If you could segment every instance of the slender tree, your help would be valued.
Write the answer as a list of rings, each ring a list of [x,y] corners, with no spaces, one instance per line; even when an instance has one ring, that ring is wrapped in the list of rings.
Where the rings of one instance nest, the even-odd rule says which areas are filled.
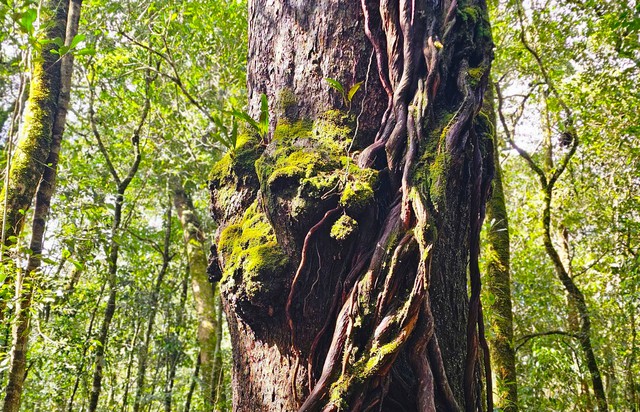
[[[149,303],[149,311],[145,334],[143,338],[142,345],[139,351],[138,362],[138,370],[136,382],[136,391],[133,410],[135,412],[139,412],[143,404],[143,399],[144,387],[148,358],[149,347],[151,343],[152,335],[159,304],[161,288],[171,260],[170,250],[171,240],[171,229],[172,209],[169,203],[165,214],[166,218],[164,225],[165,225],[164,241],[161,247],[157,248],[162,257],[162,264],[152,290]]]
[[[555,167],[552,159],[545,155],[546,166],[541,166],[523,149],[518,146],[513,139],[509,126],[503,113],[503,98],[499,86],[496,86],[498,102],[498,113],[506,136],[510,144],[525,161],[527,166],[537,175],[543,200],[543,208],[540,220],[543,230],[543,241],[546,253],[552,264],[557,277],[563,286],[565,290],[570,308],[576,311],[578,316],[577,320],[579,331],[575,336],[579,343],[584,356],[587,368],[591,376],[591,380],[599,411],[608,411],[608,404],[600,371],[593,347],[591,335],[591,317],[584,293],[580,289],[571,275],[570,263],[563,262],[559,252],[553,241],[552,236],[554,228],[552,224],[552,200],[556,183],[565,171],[578,147],[579,139],[571,110],[559,95],[555,95],[561,103],[567,119],[567,134],[571,137],[569,148]],[[558,94],[541,60],[535,51],[527,44],[523,33],[522,40],[530,53],[535,56],[545,82],[554,94]]]
[[[52,133],[49,139],[49,149],[44,169],[36,191],[36,199],[31,234],[30,248],[32,252],[29,256],[24,274],[17,279],[16,296],[15,323],[13,329],[13,345],[11,351],[11,367],[3,411],[8,412],[15,412],[19,410],[26,370],[27,346],[30,334],[31,306],[34,289],[38,281],[37,273],[41,263],[45,226],[48,216],[55,185],[59,155],[69,102],[72,72],[73,68],[73,57],[70,53],[61,57],[60,74],[57,80],[60,84],[53,107],[52,116],[53,120],[50,132],[48,125],[40,131],[42,140],[45,133]],[[54,25],[65,24],[65,29],[64,45],[70,47],[72,40],[77,34],[80,15],[81,0],[69,1],[68,7],[63,1],[56,2],[55,9],[56,19]],[[39,121],[36,117],[30,121]]]
[[[219,344],[221,336],[218,332],[218,322],[215,307],[216,300],[214,291],[214,287],[209,280],[207,272],[207,262],[205,244],[205,236],[192,201],[179,180],[173,178],[172,183],[173,199],[182,227],[191,278],[192,292],[195,300],[198,323],[197,337],[200,348],[200,370],[202,385],[202,393],[206,410],[211,410],[219,397],[217,379],[223,373],[216,358],[216,348]]]
[[[100,150],[105,159],[110,174],[116,186],[116,195],[108,249],[108,265],[107,280],[109,295],[98,339],[98,344],[95,352],[94,369],[89,405],[89,412],[96,412],[102,387],[104,360],[112,320],[116,309],[116,305],[118,282],[117,276],[119,251],[120,247],[117,237],[120,232],[122,220],[122,213],[127,189],[138,171],[142,158],[142,154],[140,146],[141,134],[146,123],[150,109],[150,90],[153,79],[148,72],[145,76],[145,92],[144,103],[141,110],[138,123],[132,133],[131,140],[134,152],[133,160],[123,179],[116,169],[104,144],[95,118],[94,107],[94,86],[90,84],[90,99],[89,114],[92,132]]]
[[[491,336],[488,340],[491,353],[492,369],[496,378],[496,407],[507,412],[513,412],[518,411],[516,362],[513,333],[513,318],[511,294],[510,261],[509,226],[499,154],[499,146],[496,141],[494,151],[495,174],[492,189],[492,194],[487,204],[487,219],[489,223],[486,240],[485,258],[487,262],[486,284],[487,292],[492,295],[490,310],[491,314],[488,318],[492,332]],[[486,95],[482,115],[487,116],[490,127],[489,131],[497,140],[496,129],[496,117],[493,105],[493,90],[489,88]]]
[[[491,136],[475,132],[486,119],[479,115],[492,59],[492,39],[484,1],[325,1],[297,3],[250,0],[248,86],[257,134],[241,138],[235,148],[217,164],[211,174],[212,212],[220,226],[215,257],[209,274],[220,279],[233,346],[234,408],[240,411],[437,410],[492,410],[491,389],[481,390],[481,375],[491,382],[480,301],[479,234],[493,171],[493,150]],[[270,132],[266,133],[266,102],[270,102]]]

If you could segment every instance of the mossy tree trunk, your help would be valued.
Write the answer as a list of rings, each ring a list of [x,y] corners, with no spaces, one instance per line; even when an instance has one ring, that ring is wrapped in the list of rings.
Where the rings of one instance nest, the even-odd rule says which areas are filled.
[[[16,243],[15,237],[21,233],[26,213],[30,208],[43,173],[52,145],[54,124],[58,107],[61,84],[61,70],[62,60],[58,54],[51,53],[59,47],[52,42],[41,46],[33,52],[29,92],[22,126],[8,173],[8,184],[4,186],[0,195],[0,214],[3,218],[1,239],[8,245]],[[42,35],[44,39],[65,39],[68,2],[57,0],[47,0],[41,9],[41,25],[45,28]]]
[[[262,92],[271,103],[271,133],[263,139],[245,135],[211,172],[212,214],[220,224],[215,254],[209,268],[212,278],[220,278],[233,346],[234,409],[239,411],[492,410],[491,389],[482,391],[482,375],[490,382],[487,347],[483,332],[478,261],[480,229],[493,171],[493,148],[490,128],[480,112],[492,58],[492,40],[484,1],[345,1],[290,2],[257,0],[249,2],[250,28],[248,78],[250,101],[255,112]],[[342,83],[346,97],[329,88],[325,77]],[[362,85],[352,100],[346,91],[362,80]]]
[[[221,364],[216,360],[216,348],[221,338],[216,311],[216,299],[214,286],[209,280],[207,272],[207,261],[205,236],[191,199],[179,180],[175,179],[171,181],[174,205],[177,211],[183,231],[183,235],[188,259],[192,290],[195,302],[198,321],[197,337],[200,348],[200,366],[202,394],[206,412],[214,409],[224,393],[219,393],[218,377],[222,374]]]
[[[45,227],[56,182],[59,155],[69,102],[73,62],[73,55],[67,54],[61,58],[58,76],[51,82],[60,84],[54,86],[55,100],[51,106],[39,108],[43,117],[27,117],[27,122],[43,121],[48,122],[51,115],[51,125],[30,126],[40,131],[38,142],[49,141],[47,155],[41,177],[37,177],[37,187],[33,221],[31,231],[31,238],[29,247],[32,252],[29,256],[23,276],[19,276],[16,287],[16,296],[15,319],[13,327],[10,370],[3,410],[5,412],[17,412],[20,407],[23,385],[26,377],[27,347],[30,335],[31,307],[34,290],[38,281],[38,273],[41,263]],[[50,24],[63,27],[62,38],[67,48],[78,31],[81,1],[75,0],[68,3],[55,1],[55,8],[46,11],[56,16]],[[28,110],[39,111],[35,107]],[[38,103],[30,101],[29,105]],[[29,134],[25,132],[23,139]],[[11,215],[7,208],[7,216]],[[22,150],[19,144],[18,151]],[[13,176],[14,179],[22,176]],[[40,56],[35,59],[44,58]],[[44,143],[42,147],[44,153]]]
[[[496,143],[494,151],[495,174],[493,182],[492,195],[487,204],[487,219],[490,225],[487,234],[486,258],[487,262],[486,284],[487,290],[492,296],[489,321],[493,332],[489,340],[491,352],[492,369],[496,378],[496,407],[507,412],[514,412],[518,411],[516,362],[513,338],[513,318],[511,292],[509,228],[498,148]],[[489,88],[485,97],[483,114],[487,116],[495,135],[496,116],[493,104],[493,94]]]

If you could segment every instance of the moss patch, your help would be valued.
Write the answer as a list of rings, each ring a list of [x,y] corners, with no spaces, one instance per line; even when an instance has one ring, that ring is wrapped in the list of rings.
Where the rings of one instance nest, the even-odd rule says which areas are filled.
[[[378,173],[371,169],[360,169],[347,154],[352,136],[353,124],[351,116],[339,111],[328,111],[313,122],[305,120],[292,122],[281,120],[275,130],[273,140],[261,158],[255,164],[263,195],[267,198],[267,207],[274,211],[279,198],[289,200],[289,211],[294,217],[311,209],[319,209],[319,204],[330,198],[339,199],[342,206],[349,210],[359,211],[373,202]]]
[[[358,229],[358,224],[356,220],[345,214],[344,214],[334,223],[331,229],[330,236],[335,239],[341,241],[346,239],[354,233]]]
[[[235,175],[238,176],[253,172],[255,162],[261,154],[262,150],[258,136],[246,134],[242,134],[237,137],[236,148],[228,151],[219,161],[215,163],[209,174],[209,180],[215,185],[219,187]]]
[[[467,71],[469,82],[472,87],[476,87],[479,83],[487,70],[487,67],[484,65],[482,65],[478,67],[469,68]]]
[[[444,199],[446,188],[446,174],[450,166],[450,158],[445,148],[447,135],[451,125],[454,120],[455,113],[444,112],[436,116],[436,123],[430,127],[429,139],[415,166],[413,175],[414,183],[419,189],[415,194],[428,193],[432,203],[437,207],[440,202]]]
[[[276,277],[284,268],[287,264],[287,256],[277,243],[274,232],[265,215],[259,210],[257,200],[247,210],[239,223],[230,225],[221,232],[218,244],[218,250],[224,261],[224,269],[222,275],[222,283],[242,273],[242,282],[241,287],[249,301],[254,298],[268,286],[272,277]]]
[[[297,109],[297,98],[293,91],[288,88],[284,88],[277,94],[276,101],[275,110],[278,118],[286,118],[291,120],[296,117]]]

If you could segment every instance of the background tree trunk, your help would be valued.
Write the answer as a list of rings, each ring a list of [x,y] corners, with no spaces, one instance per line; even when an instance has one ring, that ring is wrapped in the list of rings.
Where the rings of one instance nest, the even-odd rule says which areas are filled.
[[[31,307],[34,290],[38,281],[38,272],[41,262],[45,229],[56,180],[59,155],[69,102],[73,62],[72,54],[62,56],[57,79],[52,79],[53,90],[49,90],[56,99],[50,106],[31,109],[45,111],[52,110],[52,126],[41,125],[39,140],[49,141],[48,151],[42,176],[38,182],[30,245],[31,252],[24,275],[18,280],[16,288],[17,305],[15,311],[16,320],[13,329],[13,344],[11,352],[11,365],[4,406],[4,412],[17,412],[20,407],[23,385],[25,379],[28,343],[30,335]],[[68,8],[64,2],[58,2],[49,12],[55,15],[52,25],[64,27],[64,44],[68,47],[78,31],[81,1],[71,1]],[[35,117],[30,120],[35,123],[40,120],[48,122],[48,120]]]
[[[136,381],[136,391],[133,410],[135,412],[139,412],[144,404],[143,398],[144,394],[146,373],[149,351],[149,347],[151,344],[152,334],[158,309],[162,284],[168,269],[171,258],[170,253],[172,208],[169,202],[166,213],[164,241],[162,247],[159,251],[162,256],[162,264],[153,288],[151,292],[147,326],[138,358],[138,369]]]
[[[24,121],[12,160],[8,178],[8,185],[4,186],[0,196],[1,201],[0,214],[3,218],[2,233],[2,241],[6,244],[16,243],[12,236],[17,236],[21,233],[26,213],[30,208],[45,167],[51,148],[54,124],[58,107],[61,84],[61,60],[59,55],[51,52],[58,47],[51,42],[35,52],[33,56],[29,94],[25,110]],[[45,2],[42,8],[42,25],[46,28],[44,36],[47,40],[58,38],[65,39],[68,4],[64,1],[53,0]]]
[[[90,86],[90,103],[89,112],[92,131],[97,142],[101,153],[104,157],[116,187],[115,203],[108,248],[108,269],[106,281],[109,293],[95,353],[94,368],[91,392],[89,399],[89,412],[95,412],[98,406],[99,398],[102,390],[103,370],[105,362],[105,356],[111,323],[116,309],[116,305],[118,281],[117,277],[119,250],[120,246],[117,237],[121,228],[123,208],[127,189],[138,171],[142,157],[140,149],[140,134],[147,121],[150,109],[150,87],[153,80],[147,72],[146,81],[146,93],[144,105],[141,111],[139,123],[133,132],[131,140],[134,151],[134,158],[125,177],[121,178],[114,166],[103,142],[94,118],[94,92],[93,85]]]
[[[487,241],[486,258],[488,262],[487,267],[486,285],[488,293],[492,294],[491,315],[489,320],[493,334],[489,340],[491,351],[492,368],[496,377],[496,407],[507,412],[513,412],[518,411],[516,362],[513,335],[513,317],[511,295],[509,227],[497,141],[495,147],[495,174],[492,195],[487,204],[487,219],[490,225],[487,234]],[[484,104],[483,115],[488,116],[495,137],[496,117],[493,105],[493,93],[488,89]]]
[[[205,248],[205,237],[199,220],[192,202],[179,180],[172,180],[172,187],[174,204],[180,220],[183,231],[183,236],[187,253],[192,290],[196,306],[196,311],[198,318],[198,326],[197,337],[200,348],[200,369],[203,400],[205,404],[205,410],[209,411],[213,409],[219,397],[217,392],[216,377],[220,374],[220,370],[216,366],[216,349],[222,336],[218,332],[218,321],[216,317],[214,285],[210,282],[207,273],[207,262]]]
[[[212,278],[220,278],[233,345],[234,410],[243,411],[432,410],[482,410],[478,347],[486,348],[483,332],[478,264],[479,232],[493,169],[493,142],[487,133],[476,133],[479,112],[490,69],[492,42],[484,2],[475,2],[345,1],[292,2],[249,1],[250,27],[248,75],[249,96],[256,116],[260,93],[266,93],[271,109],[271,134],[261,142],[255,137],[243,137],[236,148],[216,165],[211,175],[212,213],[221,226],[209,271]],[[339,81],[344,94],[329,88],[325,77]],[[467,294],[467,268],[470,272],[471,300]],[[357,82],[364,82],[356,94],[348,93]],[[490,396],[485,407],[492,409]]]

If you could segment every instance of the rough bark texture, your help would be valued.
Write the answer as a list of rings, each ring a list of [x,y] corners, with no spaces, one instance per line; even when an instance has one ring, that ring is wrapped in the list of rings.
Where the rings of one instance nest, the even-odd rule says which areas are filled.
[[[26,213],[30,208],[49,155],[53,138],[52,133],[56,116],[61,85],[61,61],[60,56],[51,52],[57,48],[56,44],[50,43],[34,53],[28,99],[21,131],[11,163],[7,185],[0,192],[0,214],[3,218],[2,240],[9,245],[17,241],[13,238],[21,233]],[[42,10],[44,33],[46,39],[65,38],[67,15],[67,5],[65,1],[51,0],[46,2]]]
[[[218,323],[216,315],[214,286],[209,282],[207,271],[207,262],[205,244],[205,237],[199,220],[191,200],[179,181],[172,181],[172,187],[174,204],[177,211],[181,224],[189,262],[189,269],[191,280],[192,291],[196,305],[196,311],[198,319],[198,326],[197,337],[200,348],[200,361],[201,385],[203,400],[205,404],[205,410],[210,411],[219,399],[218,388],[216,377],[220,375],[221,371],[216,365],[215,353],[221,335],[217,333]]]
[[[505,198],[502,180],[502,173],[499,161],[498,145],[496,144],[494,152],[495,174],[493,185],[492,195],[487,204],[487,219],[490,225],[487,234],[487,268],[486,285],[488,292],[493,296],[490,308],[491,314],[489,321],[491,325],[492,335],[489,340],[491,351],[492,369],[496,378],[496,407],[507,412],[514,412],[518,410],[517,391],[517,380],[515,354],[513,335],[513,318],[511,294],[509,229]],[[489,89],[485,98],[483,114],[487,116],[491,126],[490,132],[495,135],[496,116],[493,107],[493,96]]]
[[[476,133],[492,56],[491,35],[484,2],[339,1],[293,2],[250,0],[249,94],[255,110],[259,95],[265,92],[271,103],[271,133],[264,141],[248,135],[211,172],[212,214],[221,226],[209,270],[212,277],[220,280],[233,344],[234,368],[234,409],[240,411],[480,410],[493,405],[481,399],[481,369],[479,348],[487,349],[483,333],[478,260],[480,227],[493,171],[493,146],[489,135]],[[329,87],[323,78],[337,79],[347,91],[357,82],[364,82],[351,103]]]
[[[11,365],[3,412],[17,412],[20,407],[22,391],[26,372],[27,349],[30,333],[31,307],[34,289],[38,280],[38,273],[41,263],[45,227],[55,186],[60,147],[65,126],[70,94],[73,60],[71,54],[62,57],[57,79],[53,79],[52,84],[55,101],[51,106],[38,108],[45,111],[52,110],[52,126],[42,125],[40,139],[50,141],[44,169],[37,188],[34,215],[31,234],[30,247],[33,253],[29,255],[24,277],[19,280],[16,292],[17,302],[15,313],[16,318],[13,328],[13,345],[11,351]],[[78,31],[81,1],[71,1],[68,8],[64,2],[56,2],[54,9],[50,10],[56,17],[52,25],[64,27],[65,43],[67,47]],[[47,119],[32,118],[31,121],[51,121]],[[32,107],[33,112],[39,110]],[[33,124],[31,128],[38,129]],[[44,134],[50,132],[50,137]]]

